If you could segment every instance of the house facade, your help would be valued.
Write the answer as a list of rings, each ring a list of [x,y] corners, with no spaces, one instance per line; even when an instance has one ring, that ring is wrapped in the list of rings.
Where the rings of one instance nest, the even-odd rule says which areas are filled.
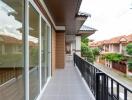
[[[80,13],[79,10],[82,0],[75,1],[73,0],[64,0],[66,1],[58,0],[1,0],[0,3],[0,49],[2,55],[0,55],[0,100],[39,100],[50,79],[54,73],[56,69],[63,69],[65,66],[65,55],[68,54],[72,55],[76,52],[79,56],[81,54],[80,49],[81,51],[81,36],[86,35],[88,36],[94,33],[96,30],[86,26],[82,26],[85,21],[90,15],[88,14]],[[15,88],[15,91],[12,91],[11,88]],[[9,92],[5,95],[5,91]]]
[[[99,53],[101,53],[100,58],[99,56],[97,62],[98,62],[108,67],[113,68],[122,72],[128,74],[129,72],[127,68],[127,62],[125,61],[119,64],[114,63],[105,59],[102,59],[102,56],[109,53],[116,53],[121,54],[127,57],[128,56],[129,56],[127,53],[125,47],[126,49],[127,44],[132,43],[132,34],[128,35],[125,35],[112,38],[108,40],[99,41],[90,43],[90,46],[93,48],[100,48],[101,52]]]

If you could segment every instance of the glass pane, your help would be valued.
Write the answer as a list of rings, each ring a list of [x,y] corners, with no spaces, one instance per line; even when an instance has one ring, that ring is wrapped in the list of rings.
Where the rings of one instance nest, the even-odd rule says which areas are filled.
[[[23,14],[22,14],[24,6],[23,4],[24,0],[0,0],[0,100],[23,100],[24,98],[24,87],[23,82],[24,84],[23,71],[23,49],[23,41],[22,37],[23,31],[22,24],[23,26]]]
[[[42,23],[41,28],[42,26],[41,30],[42,29],[41,44],[41,48],[42,48],[41,52],[42,56],[41,55],[42,59],[42,66],[41,64],[42,68],[42,85],[43,87],[45,83],[47,80],[48,75],[47,77],[47,75],[48,71],[47,73],[48,64],[47,66],[48,62],[48,57],[47,53],[48,55],[47,42],[47,27],[45,22],[42,18]]]
[[[30,77],[29,82],[30,82],[29,84],[30,100],[34,100],[38,95],[39,91],[39,83],[40,85],[39,80],[39,15],[38,13],[32,5],[30,3],[29,12],[29,30],[30,28],[29,33],[29,65],[30,63],[29,70],[30,70],[29,75],[29,79]]]
[[[48,47],[48,54],[47,52],[48,56],[48,64],[47,73],[48,71],[47,76],[50,77],[50,73],[51,61],[51,46],[50,48],[51,44],[50,45],[51,41],[50,43],[51,39],[51,34],[49,26],[47,26],[47,31],[48,39],[47,43]]]

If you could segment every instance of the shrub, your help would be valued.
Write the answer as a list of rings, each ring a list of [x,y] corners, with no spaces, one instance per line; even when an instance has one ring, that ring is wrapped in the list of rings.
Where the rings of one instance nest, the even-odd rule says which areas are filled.
[[[131,43],[127,45],[126,50],[129,55],[132,55],[132,43]]]
[[[110,61],[116,62],[120,62],[120,61],[124,60],[124,58],[122,54],[114,53],[109,53],[105,55],[105,58]]]
[[[131,43],[127,45],[126,50],[128,55],[130,55],[129,59],[128,57],[128,63],[127,61],[128,65],[128,69],[131,70],[132,70],[132,43]]]

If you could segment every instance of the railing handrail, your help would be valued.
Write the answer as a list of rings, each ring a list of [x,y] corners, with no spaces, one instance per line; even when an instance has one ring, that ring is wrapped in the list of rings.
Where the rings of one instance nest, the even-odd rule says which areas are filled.
[[[116,82],[123,87],[125,87],[128,91],[132,92],[132,88],[128,86],[127,88],[124,84],[124,83],[121,82],[117,79],[116,79],[111,75],[98,68],[93,64],[89,62],[81,57],[74,53],[75,55],[79,57],[79,58],[83,60],[94,67],[98,70],[104,73],[106,74],[104,75],[106,75],[112,79],[112,80]],[[128,87],[129,87],[129,88],[128,89]]]
[[[124,99],[125,100],[129,100],[126,98],[130,98],[132,96],[132,92],[131,88],[128,87],[124,85],[118,80],[116,79],[112,76],[98,68],[94,65],[91,63],[90,63],[82,58],[75,54],[74,55],[74,66],[75,64],[78,68],[82,76],[91,90],[91,91],[96,98],[96,100],[118,100],[123,97],[120,96],[120,94],[123,90],[124,92],[123,91]],[[115,87],[116,89],[116,93],[118,94],[115,94]],[[130,93],[130,96],[127,94]],[[116,87],[115,86],[116,84]]]

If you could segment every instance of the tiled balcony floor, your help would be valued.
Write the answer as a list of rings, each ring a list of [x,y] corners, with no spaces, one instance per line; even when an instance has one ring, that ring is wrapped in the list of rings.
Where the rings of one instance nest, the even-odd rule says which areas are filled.
[[[92,94],[89,89],[87,89],[82,80],[81,77],[77,71],[77,70],[73,65],[73,61],[68,58],[67,57],[66,62],[65,69],[57,69],[55,74],[54,74],[46,88],[46,89],[41,98],[41,100],[95,100]]]

